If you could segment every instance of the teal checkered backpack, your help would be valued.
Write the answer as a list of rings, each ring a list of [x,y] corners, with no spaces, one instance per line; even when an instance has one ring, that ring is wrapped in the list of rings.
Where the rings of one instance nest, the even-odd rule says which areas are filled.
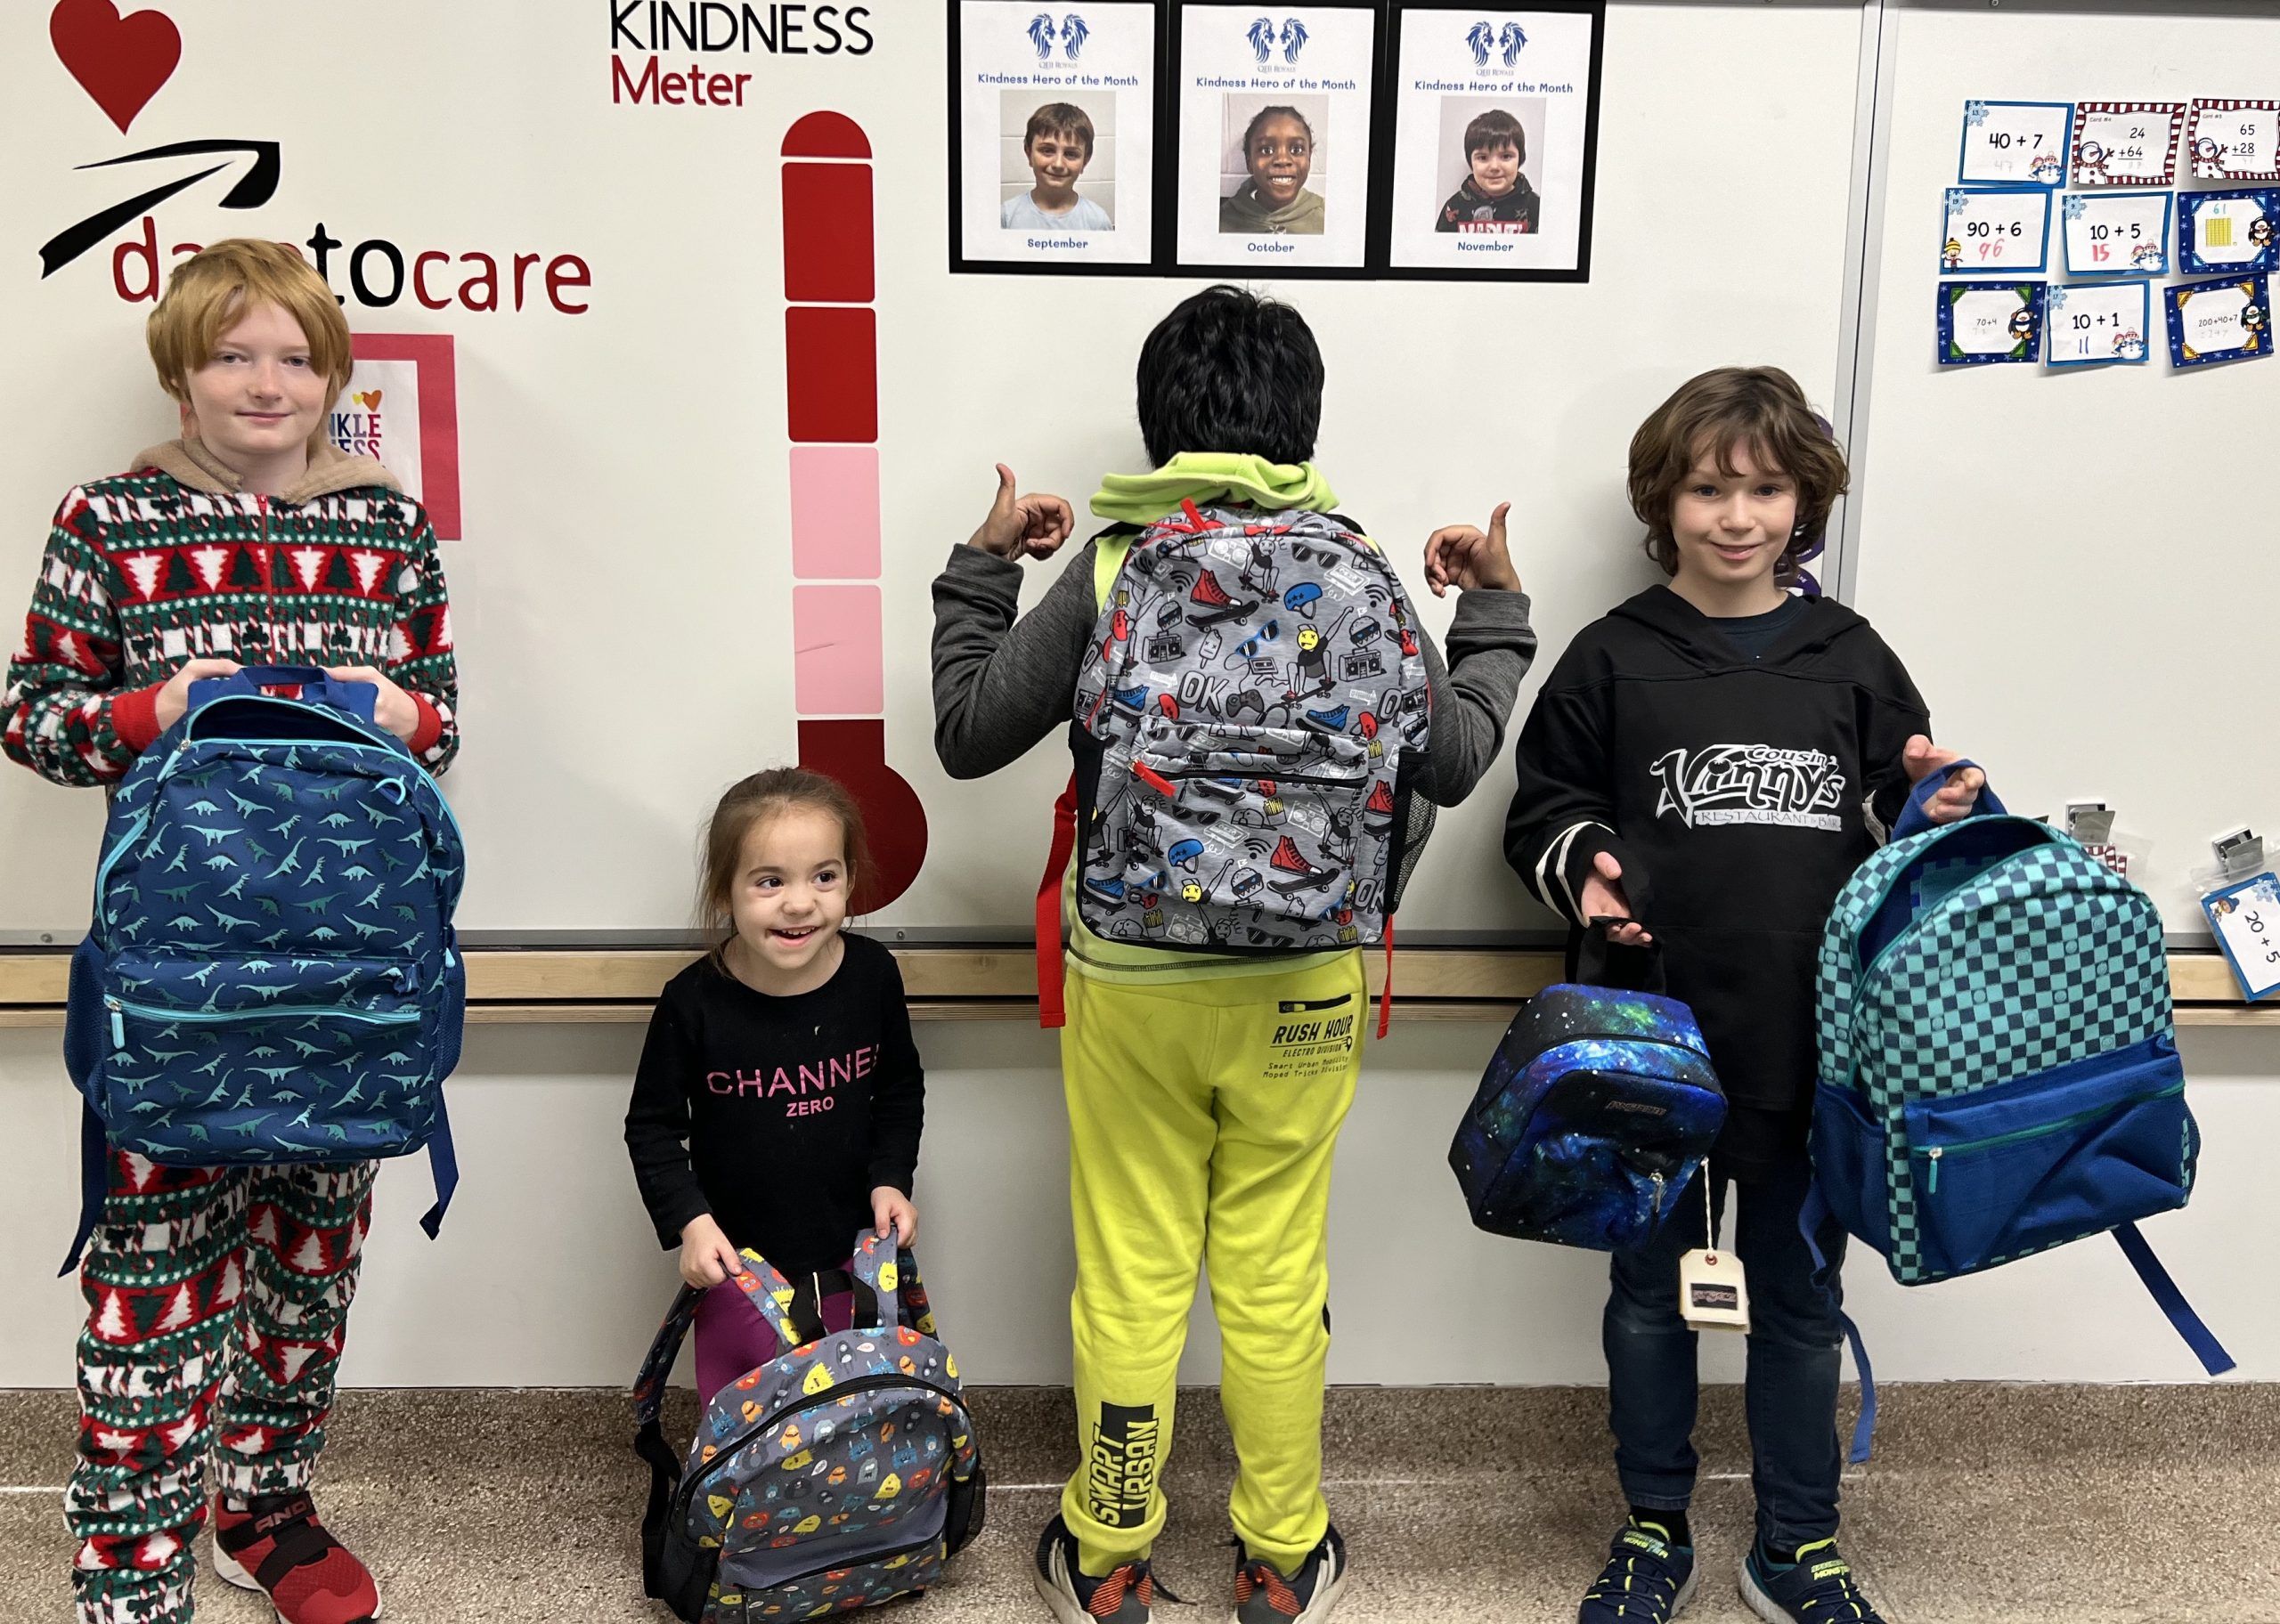
[[[1812,1133],[1815,1189],[1803,1223],[1809,1238],[1823,1210],[1884,1257],[1901,1285],[1918,1285],[1988,1269],[2098,1232],[2113,1231],[2145,1283],[2212,1376],[2233,1366],[2138,1235],[2135,1221],[2186,1205],[2199,1148],[2173,1027],[2162,922],[2154,901],[2047,824],[2007,815],[1984,792],[1972,818],[1934,828],[1924,810],[1946,773],[1918,785],[1889,843],[1861,867],[1838,896],[1824,934],[1818,974],[1820,1069]],[[1865,1400],[1853,1458],[1865,1458],[1874,1391],[1855,1332]]]

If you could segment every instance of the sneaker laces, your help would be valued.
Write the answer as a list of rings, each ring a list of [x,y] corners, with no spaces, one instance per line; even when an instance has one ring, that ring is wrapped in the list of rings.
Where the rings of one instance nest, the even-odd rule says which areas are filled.
[[[1806,1572],[1811,1582],[1794,1601],[1796,1611],[1811,1615],[1817,1624],[1824,1618],[1835,1624],[1885,1624],[1881,1618],[1853,1581],[1851,1568],[1837,1551],[1834,1539],[1826,1539],[1798,1547],[1796,1566]]]
[[[1120,1609],[1128,1595],[1137,1599],[1142,1606],[1152,1610],[1159,1599],[1179,1604],[1180,1599],[1152,1575],[1151,1564],[1144,1560],[1124,1563],[1096,1581],[1079,1576],[1072,1559],[1070,1570],[1071,1576],[1094,1587],[1084,1603],[1086,1612],[1095,1618],[1111,1618]]]
[[[1653,1614],[1641,1616],[1667,1618],[1684,1579],[1671,1564],[1672,1547],[1648,1527],[1634,1523],[1627,1525],[1617,1536],[1607,1563],[1584,1598],[1586,1604],[1596,1602],[1616,1606],[1637,1601],[1657,1610]]]

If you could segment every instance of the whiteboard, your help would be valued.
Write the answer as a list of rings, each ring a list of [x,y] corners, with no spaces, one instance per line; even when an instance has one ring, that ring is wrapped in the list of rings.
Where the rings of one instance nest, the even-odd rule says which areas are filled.
[[[615,104],[606,5],[402,0],[380,20],[338,8],[204,0],[172,9],[184,36],[181,65],[123,136],[58,63],[40,6],[13,6],[0,29],[0,124],[20,155],[0,221],[0,325],[23,391],[0,449],[0,613],[20,614],[57,498],[174,430],[139,345],[144,305],[116,296],[110,246],[36,280],[37,247],[57,229],[126,194],[118,172],[73,168],[159,142],[253,134],[282,143],[283,179],[272,204],[232,214],[208,183],[153,210],[165,244],[246,233],[395,241],[403,251],[577,254],[592,268],[587,313],[349,308],[358,331],[455,336],[466,539],[444,544],[462,672],[465,751],[443,782],[471,847],[462,929],[512,938],[615,937],[688,926],[697,829],[725,784],[794,754],[778,148],[800,114],[830,107],[863,125],[876,158],[887,756],[925,802],[932,850],[916,885],[873,922],[921,938],[984,939],[1024,930],[1067,759],[1057,740],[987,782],[949,783],[932,756],[928,583],[988,503],[994,460],[1082,504],[1103,474],[1143,466],[1130,392],[1139,340],[1196,281],[953,276],[948,272],[944,9],[930,3],[872,8],[868,54],[753,54],[707,65],[752,74],[742,107]],[[1307,315],[1330,374],[1319,458],[1347,509],[1386,541],[1414,584],[1424,535],[1511,498],[1517,563],[1535,600],[1543,672],[1575,630],[1653,578],[1622,494],[1627,441],[1643,415],[1694,371],[1730,361],[1782,364],[1825,404],[1839,386],[1861,6],[1648,4],[1608,7],[1592,280],[1586,285],[1274,284]],[[11,766],[0,778],[0,933],[69,940],[83,928],[102,805]],[[1509,761],[1439,827],[1403,913],[1404,939],[1545,926],[1500,858]],[[1416,588],[1437,636],[1452,610]],[[1031,568],[1024,603],[1041,594],[1055,565]]]
[[[2067,800],[2105,800],[2147,849],[2130,873],[2160,902],[2170,931],[2206,935],[2187,871],[2211,863],[2209,837],[2245,822],[2262,831],[2280,814],[2280,759],[2269,748],[2274,663],[2260,627],[2280,598],[2280,554],[2269,510],[2247,471],[2263,469],[2280,434],[2280,360],[2171,370],[2162,330],[2161,288],[2191,278],[2156,280],[2153,359],[2142,367],[1934,367],[1932,332],[1942,188],[1954,183],[1966,99],[2170,101],[2280,95],[2280,18],[2272,7],[2102,8],[2014,1],[2002,6],[1907,4],[1887,12],[1885,58],[1889,119],[1864,447],[1856,453],[1857,604],[1906,661],[1930,703],[1940,738],[1984,762],[2011,810],[2058,816]]]

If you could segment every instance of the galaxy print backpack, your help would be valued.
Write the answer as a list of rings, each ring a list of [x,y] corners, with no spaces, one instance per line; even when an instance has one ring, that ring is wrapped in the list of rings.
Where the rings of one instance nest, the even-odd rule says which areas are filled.
[[[1726,1106],[1697,1023],[1687,1005],[1660,995],[1659,950],[1611,945],[1598,923],[1583,938],[1576,968],[1579,983],[1548,987],[1520,1011],[1498,1046],[1451,1145],[1450,1161],[1477,1226],[1492,1233],[1607,1251],[1632,1250],[1651,1240],[1706,1157],[1723,1122]]]
[[[987,1478],[951,1353],[937,1340],[913,1258],[865,1230],[854,1252],[855,1329],[810,1337],[795,1320],[794,1287],[752,1250],[737,1284],[776,1333],[782,1353],[720,1391],[706,1408],[685,1461],[664,1440],[660,1416],[667,1380],[704,1291],[684,1287],[660,1329],[635,1386],[636,1450],[653,1470],[642,1533],[645,1592],[691,1624],[742,1624],[814,1618],[919,1594],[939,1579],[948,1561],[982,1530]]]

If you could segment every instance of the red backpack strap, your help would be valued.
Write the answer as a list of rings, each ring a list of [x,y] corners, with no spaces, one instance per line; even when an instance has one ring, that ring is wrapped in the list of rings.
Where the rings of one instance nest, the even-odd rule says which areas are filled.
[[[1062,899],[1064,878],[1075,849],[1078,816],[1077,782],[1073,774],[1055,803],[1053,842],[1035,904],[1035,944],[1040,1027],[1057,1028],[1064,1025],[1063,978],[1064,968],[1062,933]]]
[[[1394,917],[1389,912],[1384,922],[1385,973],[1380,995],[1379,1016],[1376,1035],[1380,1041],[1388,1035],[1393,995],[1394,938]]]

